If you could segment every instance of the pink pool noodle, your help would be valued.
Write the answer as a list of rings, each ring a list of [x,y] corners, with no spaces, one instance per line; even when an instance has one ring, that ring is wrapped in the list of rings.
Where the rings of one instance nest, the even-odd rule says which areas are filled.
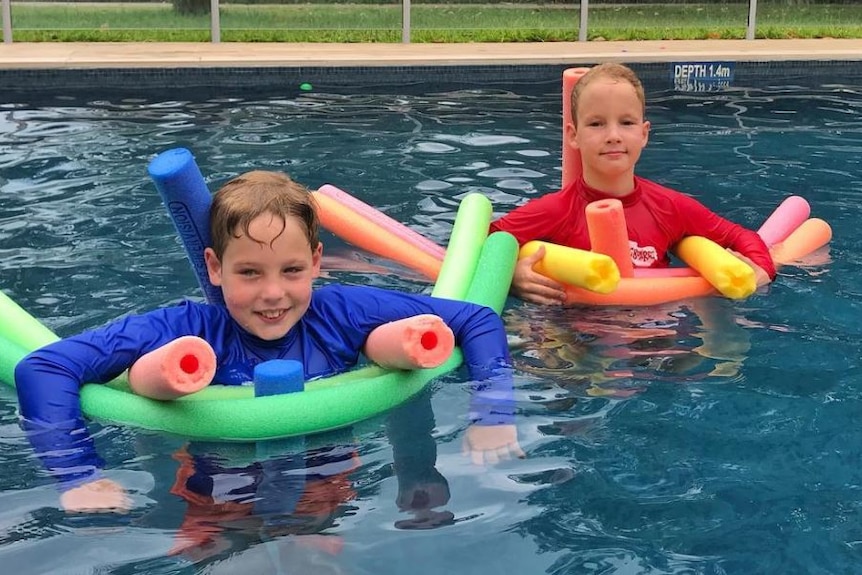
[[[128,378],[131,389],[138,395],[160,400],[169,400],[196,392],[205,387],[211,382],[216,370],[216,356],[211,346],[204,340],[195,336],[183,336],[172,341],[138,359],[130,369]]]
[[[783,241],[804,222],[808,219],[810,212],[809,203],[803,198],[799,196],[790,196],[784,200],[758,229],[758,233],[769,248]]]
[[[330,184],[324,184],[317,191],[337,201],[344,206],[351,209],[357,216],[361,216],[374,223],[429,255],[441,260],[445,255],[445,249],[419,233],[348,193]]]
[[[451,330],[440,317],[430,314],[425,314],[411,317],[381,325],[372,331],[365,342],[364,353],[373,362],[383,367],[393,369],[408,369],[429,368],[438,366],[448,359],[454,348],[454,336]]]
[[[562,183],[563,187],[580,178],[582,173],[581,157],[579,150],[569,146],[566,140],[566,125],[572,121],[571,110],[571,93],[578,80],[590,70],[585,67],[570,68],[563,71],[562,80],[562,113],[563,117],[562,126],[562,136],[563,140],[562,151]]]

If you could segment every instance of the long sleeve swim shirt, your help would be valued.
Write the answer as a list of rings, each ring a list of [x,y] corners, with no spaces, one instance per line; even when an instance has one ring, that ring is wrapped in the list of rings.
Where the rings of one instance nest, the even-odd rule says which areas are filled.
[[[694,235],[705,237],[725,248],[731,249],[747,257],[774,279],[776,270],[768,248],[757,233],[717,215],[694,198],[641,177],[635,177],[635,186],[631,194],[618,198],[623,204],[632,262],[635,268],[667,267],[671,264],[668,253],[683,238]],[[591,249],[585,211],[588,203],[613,197],[590,187],[580,178],[561,190],[536,198],[517,208],[491,224],[490,231],[505,231],[511,233],[521,245],[533,239],[585,250]]]
[[[254,367],[261,362],[277,359],[290,359],[302,362],[306,379],[342,372],[356,365],[369,332],[382,324],[421,314],[437,314],[451,327],[472,379],[494,381],[511,363],[502,319],[490,308],[464,302],[360,286],[330,285],[314,290],[308,311],[283,338],[270,341],[260,339],[241,328],[224,307],[188,302],[139,315],[131,315],[101,327],[51,344],[31,353],[16,366],[15,377],[23,423],[38,456],[65,489],[95,479],[103,463],[96,453],[81,413],[79,391],[83,383],[106,383],[121,374],[142,356],[181,336],[192,335],[203,338],[212,346],[217,358],[217,369],[213,383],[235,385],[252,381]]]

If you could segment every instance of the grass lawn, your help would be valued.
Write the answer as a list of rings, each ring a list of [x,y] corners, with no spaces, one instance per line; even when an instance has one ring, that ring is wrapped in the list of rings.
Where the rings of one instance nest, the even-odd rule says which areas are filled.
[[[182,16],[175,13],[170,3],[154,4],[115,3],[106,4],[26,3],[12,2],[13,39],[19,41],[209,41],[210,15]],[[265,42],[399,42],[401,35],[401,5],[344,4],[254,5],[224,4],[220,12],[222,41]],[[578,40],[579,8],[568,5],[533,6],[513,4],[413,4],[411,11],[411,42],[471,42],[568,41]],[[748,6],[743,2],[736,4],[589,6],[589,40],[736,39],[745,37]],[[757,38],[862,38],[862,1],[853,5],[783,6],[761,2],[758,12]]]

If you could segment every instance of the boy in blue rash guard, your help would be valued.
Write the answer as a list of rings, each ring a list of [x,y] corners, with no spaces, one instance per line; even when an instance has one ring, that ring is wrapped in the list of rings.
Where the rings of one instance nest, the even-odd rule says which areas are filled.
[[[22,421],[35,450],[49,471],[60,480],[62,506],[69,511],[127,510],[131,504],[122,487],[100,474],[103,463],[96,453],[81,412],[79,392],[83,383],[105,383],[118,376],[142,356],[179,337],[192,334],[208,341],[218,357],[214,383],[234,385],[251,381],[255,364],[272,359],[293,359],[303,363],[306,379],[344,371],[356,365],[368,334],[382,324],[420,314],[437,314],[451,327],[473,380],[481,381],[471,402],[471,420],[476,424],[467,429],[465,441],[474,461],[495,461],[498,457],[522,456],[513,422],[510,360],[503,321],[489,308],[469,303],[366,287],[329,285],[313,291],[313,280],[319,276],[322,254],[315,204],[307,189],[279,172],[251,171],[228,182],[214,195],[210,218],[212,244],[204,254],[210,281],[223,290],[225,307],[191,302],[119,319],[107,325],[48,345],[30,354],[16,366],[15,377]]]

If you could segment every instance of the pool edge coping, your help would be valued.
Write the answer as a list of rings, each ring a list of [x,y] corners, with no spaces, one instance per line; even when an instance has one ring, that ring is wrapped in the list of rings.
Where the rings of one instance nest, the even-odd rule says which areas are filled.
[[[800,61],[833,60],[862,61],[862,39],[801,39],[797,40],[724,40],[528,43],[398,44],[248,43],[16,43],[0,44],[0,70],[193,68],[336,67],[472,66],[481,65],[576,65],[608,61],[647,63],[698,60],[750,62],[795,60]]]

